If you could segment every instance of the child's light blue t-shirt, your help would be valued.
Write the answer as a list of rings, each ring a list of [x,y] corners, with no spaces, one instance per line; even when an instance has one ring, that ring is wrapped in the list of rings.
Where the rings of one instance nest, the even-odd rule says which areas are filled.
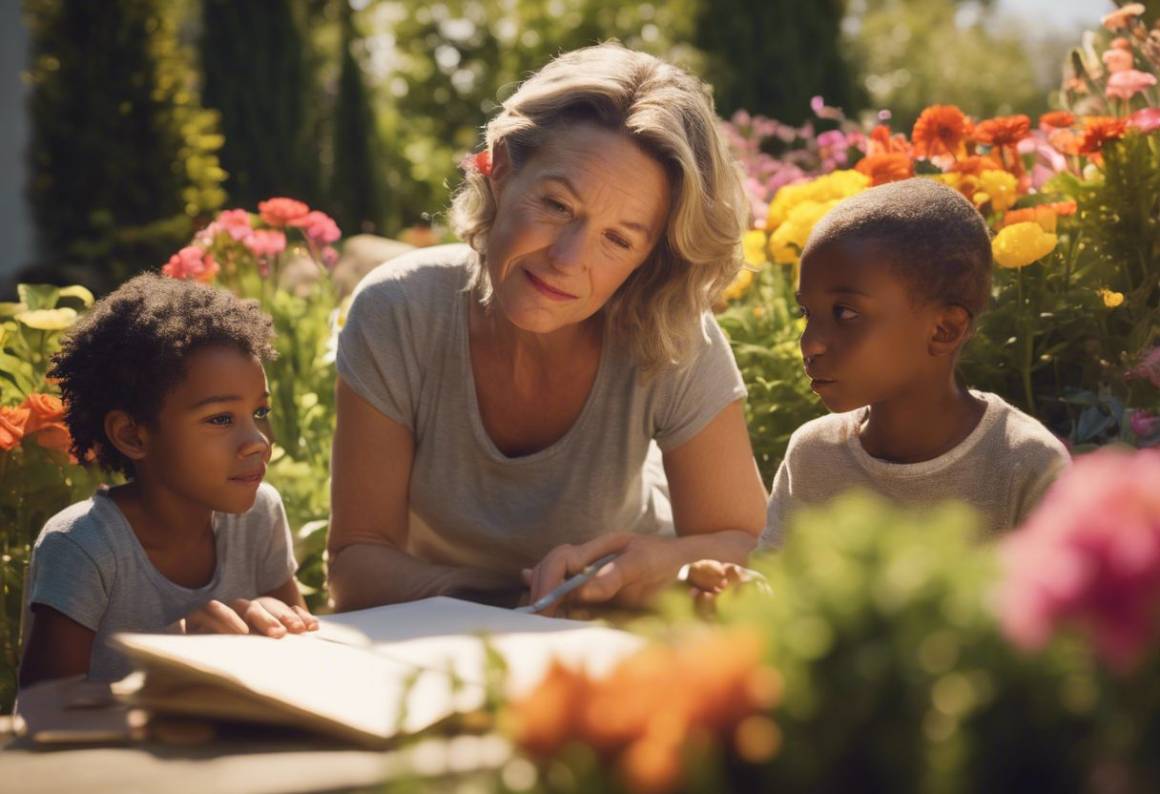
[[[103,491],[62,511],[48,520],[34,547],[30,565],[27,604],[45,604],[95,632],[88,677],[113,682],[132,671],[128,659],[108,644],[115,632],[172,633],[178,621],[211,600],[229,601],[238,598],[253,598],[281,587],[296,571],[289,526],[281,499],[276,489],[264,482],[259,488],[254,506],[243,514],[213,513],[213,529],[216,539],[217,567],[210,582],[195,590],[173,583],[155,568],[115,501]]]

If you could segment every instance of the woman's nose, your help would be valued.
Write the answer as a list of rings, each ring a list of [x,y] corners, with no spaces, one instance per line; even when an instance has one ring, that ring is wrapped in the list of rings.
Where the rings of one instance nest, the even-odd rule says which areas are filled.
[[[587,260],[586,251],[586,236],[584,226],[581,222],[574,222],[562,228],[549,250],[549,257],[553,266],[560,271],[567,272],[583,269]]]

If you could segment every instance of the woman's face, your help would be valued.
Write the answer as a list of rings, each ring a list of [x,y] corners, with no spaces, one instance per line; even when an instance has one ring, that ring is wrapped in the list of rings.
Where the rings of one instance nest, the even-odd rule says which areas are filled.
[[[578,124],[553,133],[550,141],[516,172],[503,146],[496,148],[491,179],[497,202],[496,218],[488,237],[486,262],[494,293],[494,302],[514,326],[534,333],[547,333],[581,322],[599,311],[631,273],[648,258],[663,232],[669,206],[669,184],[663,166],[625,135],[588,124]]]

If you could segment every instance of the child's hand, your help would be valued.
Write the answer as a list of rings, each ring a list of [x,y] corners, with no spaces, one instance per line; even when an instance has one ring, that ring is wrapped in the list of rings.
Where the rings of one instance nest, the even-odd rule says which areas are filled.
[[[272,637],[283,637],[287,632],[294,633],[317,630],[319,622],[303,608],[286,604],[278,599],[268,596],[253,599],[237,599],[228,604],[214,600],[187,616],[183,621],[185,633],[261,634]]]
[[[717,598],[728,588],[752,582],[760,592],[769,593],[768,585],[760,574],[738,565],[714,560],[701,560],[687,566],[682,572],[681,579],[691,586],[691,592],[696,610],[702,615],[709,616],[715,614]]]

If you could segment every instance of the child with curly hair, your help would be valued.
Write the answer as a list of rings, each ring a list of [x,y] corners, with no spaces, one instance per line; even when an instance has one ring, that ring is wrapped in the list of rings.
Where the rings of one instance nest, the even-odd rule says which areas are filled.
[[[86,673],[93,680],[113,681],[130,672],[129,661],[108,642],[116,631],[258,633],[273,637],[316,629],[319,623],[308,613],[294,577],[296,567],[288,524],[279,493],[262,480],[270,455],[269,396],[262,362],[274,356],[272,323],[256,305],[202,284],[145,274],[132,279],[102,300],[79,322],[54,360],[50,376],[58,380],[67,408],[66,418],[77,459],[96,458],[105,469],[124,473],[129,481],[62,510],[47,522],[35,545],[29,571],[28,625],[19,685]]]

